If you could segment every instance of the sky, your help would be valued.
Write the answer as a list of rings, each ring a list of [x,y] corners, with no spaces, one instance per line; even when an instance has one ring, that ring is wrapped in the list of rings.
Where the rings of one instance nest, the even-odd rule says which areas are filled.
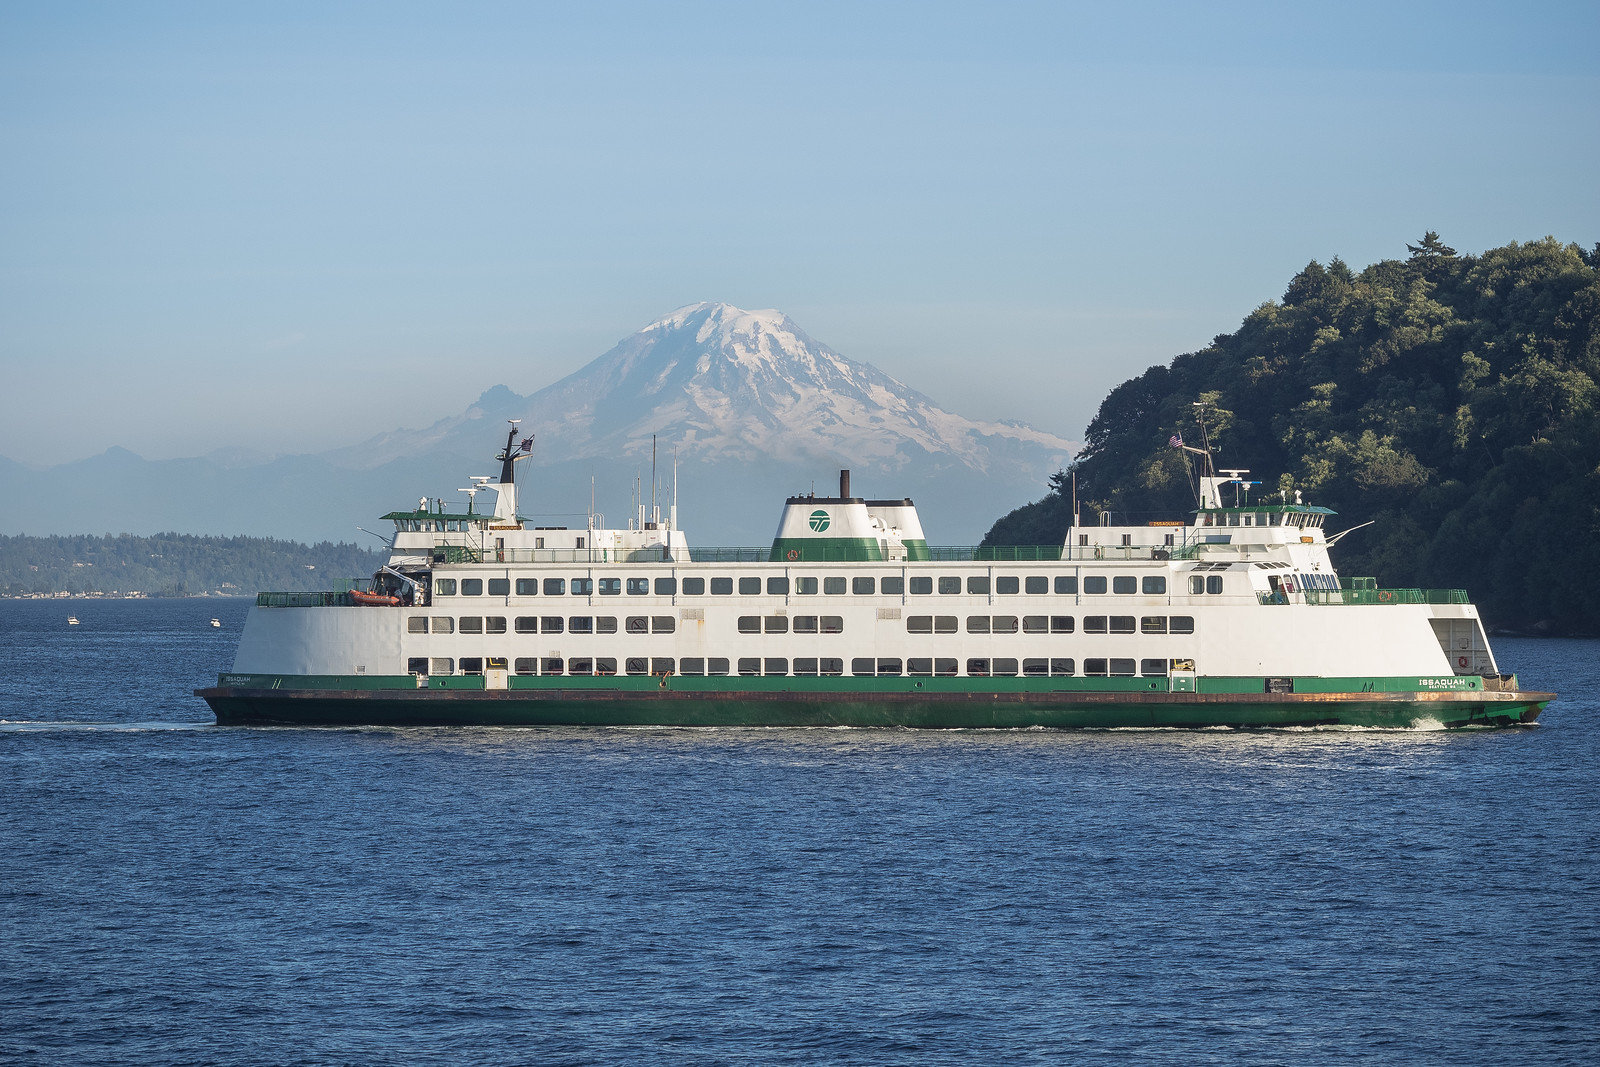
[[[878,367],[967,417],[1018,420],[1076,439],[1113,385],[1233,329],[1309,261],[1398,259],[1429,228],[1464,252],[1550,235],[1588,247],[1600,239],[1600,4],[930,3],[97,4],[11,1],[0,5],[0,455],[38,466],[80,459],[117,444],[154,460],[235,448],[260,455],[320,451],[457,414],[495,383],[526,394],[558,380],[670,310],[702,299],[784,311],[819,342]]]

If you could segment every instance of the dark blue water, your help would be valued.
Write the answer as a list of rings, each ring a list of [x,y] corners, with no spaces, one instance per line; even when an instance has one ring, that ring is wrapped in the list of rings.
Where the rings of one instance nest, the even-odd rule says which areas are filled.
[[[1497,653],[1531,685],[1563,692],[1536,729],[1466,732],[914,732],[843,730],[218,729],[191,690],[230,665],[245,601],[0,602],[0,807],[0,1060],[9,1063],[621,1063],[1594,1063],[1600,1055],[1600,642],[1500,640]]]

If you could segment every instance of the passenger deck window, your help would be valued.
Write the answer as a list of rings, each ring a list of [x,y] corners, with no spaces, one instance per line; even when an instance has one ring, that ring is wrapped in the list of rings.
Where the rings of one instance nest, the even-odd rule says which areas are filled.
[[[1083,590],[1086,595],[1098,595],[1105,594],[1107,590],[1107,578],[1102,575],[1090,575],[1083,578]]]
[[[777,576],[768,578],[766,584],[766,590],[768,595],[777,596],[783,596],[788,595],[789,589],[789,580],[787,577]]]
[[[1110,632],[1114,634],[1131,634],[1135,632],[1135,618],[1131,616],[1111,616],[1110,621]]]
[[[716,596],[731,595],[733,592],[733,580],[729,577],[713,577],[710,581],[710,586],[711,594]]]
[[[1148,658],[1140,660],[1140,674],[1147,677],[1165,677],[1167,673],[1167,661],[1163,659],[1153,659]]]
[[[991,584],[988,575],[968,576],[966,584],[968,594],[981,594],[986,595],[990,592]]]
[[[407,619],[409,633],[424,634],[428,633],[428,621],[426,617],[422,616],[413,616]]]
[[[1141,632],[1145,634],[1167,634],[1167,620],[1165,616],[1147,616],[1141,617],[1140,624]]]
[[[483,595],[483,580],[479,578],[466,578],[461,580],[461,594],[464,596],[479,596]]]
[[[447,578],[439,578],[435,580],[435,595],[445,596],[450,595],[456,595],[457,583],[455,579]]]
[[[677,579],[670,577],[659,577],[654,580],[654,591],[657,596],[671,596],[676,594],[677,590]]]
[[[910,576],[909,583],[909,591],[911,595],[930,595],[933,591],[933,580],[931,576]]]
[[[622,595],[622,580],[617,577],[602,577],[598,580],[598,594],[602,596],[609,596]],[[550,592],[547,584],[546,593]]]
[[[759,577],[741,577],[738,581],[739,594],[742,596],[753,596],[760,595],[761,589],[761,581]]]
[[[701,577],[687,577],[682,580],[682,594],[688,596],[699,596],[705,594],[706,584],[705,579]]]
[[[998,576],[995,580],[995,591],[997,595],[1013,595],[1019,593],[1020,581],[1017,576]]]
[[[507,578],[490,578],[487,584],[488,594],[492,596],[506,596],[510,594],[510,580]]]
[[[1161,595],[1167,593],[1167,580],[1165,576],[1145,576],[1142,580],[1142,592],[1147,595]]]
[[[627,594],[631,596],[638,595],[647,595],[650,590],[650,580],[647,578],[637,578],[631,577],[626,580],[626,588]]]
[[[957,576],[940,576],[938,579],[938,593],[942,595],[960,594],[961,590],[961,579]]]
[[[818,616],[800,615],[793,618],[793,631],[798,634],[803,633],[813,634],[818,633]]]
[[[817,595],[819,586],[818,579],[814,576],[804,576],[795,578],[795,591],[797,595]]]
[[[1129,575],[1119,575],[1113,577],[1112,585],[1113,593],[1120,595],[1129,595],[1137,592],[1137,580],[1135,576]]]
[[[855,577],[852,581],[852,592],[856,595],[872,595],[875,591],[875,579],[872,577]]]
[[[1108,632],[1108,616],[1084,616],[1084,634],[1104,634]]]
[[[1057,576],[1054,580],[1054,592],[1059,595],[1076,595],[1078,591],[1078,581],[1076,576]]]
[[[515,584],[515,588],[517,596],[528,596],[537,595],[538,591],[538,579],[528,578],[517,578]]]
[[[578,596],[591,596],[593,593],[593,580],[589,578],[572,578],[570,585],[570,589],[571,595]]]
[[[847,589],[847,583],[844,576],[832,576],[823,578],[823,595],[844,595]]]
[[[1173,634],[1194,634],[1194,618],[1189,616],[1171,616],[1169,620],[1169,632]]]
[[[564,595],[565,589],[565,580],[561,578],[546,578],[543,582],[543,594],[547,596]]]
[[[904,595],[905,579],[901,576],[887,576],[881,579],[880,589],[882,593],[888,595]]]
[[[483,617],[461,617],[459,620],[459,632],[466,634],[483,634]]]
[[[531,634],[537,632],[537,617],[522,616],[516,618],[514,624],[515,632],[523,634]]]
[[[1043,595],[1048,593],[1049,582],[1047,576],[1037,575],[1029,575],[1024,580],[1024,590],[1027,595]]]

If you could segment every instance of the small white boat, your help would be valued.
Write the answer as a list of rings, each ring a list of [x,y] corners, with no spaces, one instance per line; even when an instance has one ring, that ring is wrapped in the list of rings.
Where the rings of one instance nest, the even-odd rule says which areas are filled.
[[[209,625],[214,628],[220,628],[221,624],[219,618],[213,617],[210,621]]]
[[[81,624],[76,616],[69,616],[67,620],[67,625],[72,626],[77,626]]]

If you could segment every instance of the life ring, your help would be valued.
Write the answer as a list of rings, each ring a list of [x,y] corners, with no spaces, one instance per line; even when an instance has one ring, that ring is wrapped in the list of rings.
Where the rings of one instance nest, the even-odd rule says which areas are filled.
[[[1457,666],[1463,668],[1468,667],[1468,657],[1464,656],[1458,656],[1457,661]]]
[[[787,559],[790,561],[797,561],[800,557],[800,552],[796,549],[790,549],[787,553]]]
[[[1388,590],[1383,590],[1378,592],[1377,599],[1381,602],[1388,602],[1393,600],[1394,596],[1393,592]]]

